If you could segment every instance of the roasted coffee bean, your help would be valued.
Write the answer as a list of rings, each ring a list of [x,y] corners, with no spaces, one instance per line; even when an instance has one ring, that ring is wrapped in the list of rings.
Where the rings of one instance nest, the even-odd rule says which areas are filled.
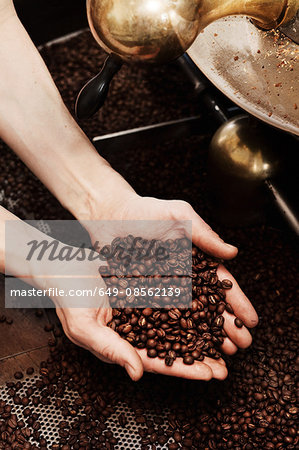
[[[188,346],[184,344],[182,345],[181,346],[181,354],[183,355],[189,351]]]
[[[149,358],[153,358],[157,357],[157,351],[155,349],[151,348],[147,351],[147,355]]]
[[[214,322],[215,326],[219,328],[222,328],[224,323],[224,318],[223,316],[220,316],[216,317],[216,318]]]
[[[217,313],[220,315],[224,313],[222,312],[224,312],[226,308],[226,304],[224,303],[219,303],[217,307]]]
[[[182,441],[182,437],[181,433],[176,431],[175,433],[174,431],[173,437],[175,441],[175,442],[180,443]]]
[[[16,371],[14,375],[15,379],[19,379],[18,380],[23,378],[23,373],[19,371]]]
[[[131,332],[132,330],[132,326],[129,324],[123,324],[118,327],[118,331],[121,333],[127,334]]]
[[[168,449],[171,450],[177,450],[179,447],[180,446],[176,443],[169,443],[168,445]]]
[[[55,328],[53,333],[55,334],[53,335],[57,338],[61,337],[63,335],[62,331],[58,328]]]
[[[22,405],[26,407],[27,406],[29,405],[30,401],[28,397],[23,397],[21,400]]]
[[[168,314],[171,320],[172,319],[176,321],[179,320],[181,316],[181,312],[176,308],[174,309],[169,311]]]
[[[232,280],[226,279],[225,279],[221,281],[221,287],[224,289],[231,289],[233,285],[234,284],[230,281]]]
[[[174,359],[168,355],[166,356],[165,357],[165,362],[166,366],[171,367],[173,364],[174,363]]]
[[[121,427],[125,427],[128,422],[126,417],[123,413],[119,415],[118,418],[119,423]]]
[[[232,307],[228,302],[226,305],[226,311],[231,314],[234,314],[234,311]]]
[[[215,295],[210,295],[208,298],[209,303],[212,305],[216,305],[217,301],[217,299]]]
[[[239,328],[242,328],[244,324],[243,323],[241,319],[237,318],[234,320],[234,322],[235,326]]]
[[[29,408],[25,408],[23,411],[23,413],[25,417],[29,417],[32,413],[31,409]]]
[[[156,335],[156,331],[155,329],[151,329],[147,331],[147,338],[154,338]]]
[[[191,355],[194,359],[198,359],[201,355],[201,352],[199,350],[196,350],[192,351]]]
[[[155,348],[157,344],[157,342],[153,339],[148,339],[146,344],[147,348]]]
[[[184,356],[183,360],[184,364],[188,365],[192,365],[194,362],[194,358],[191,356]]]
[[[172,346],[173,351],[178,352],[181,350],[181,345],[178,341],[176,344],[175,342]]]
[[[10,429],[15,429],[17,426],[17,421],[15,417],[11,417],[8,421],[7,423],[8,427],[12,428]]]
[[[142,312],[142,314],[146,317],[151,316],[153,311],[151,308],[145,308]]]
[[[162,435],[158,437],[157,441],[159,445],[163,446],[168,442],[169,438],[166,436],[164,435]]]

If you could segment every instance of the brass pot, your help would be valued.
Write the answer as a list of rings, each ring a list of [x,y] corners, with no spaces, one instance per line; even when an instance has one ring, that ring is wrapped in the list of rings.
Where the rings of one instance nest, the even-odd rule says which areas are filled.
[[[87,9],[89,24],[94,37],[97,41],[106,51],[117,55],[127,62],[133,61],[138,62],[163,63],[168,62],[182,55],[192,44],[200,31],[219,18],[231,15],[247,15],[256,21],[257,25],[265,29],[275,28],[290,20],[295,14],[299,7],[299,0],[191,0],[87,0]]]
[[[293,18],[299,8],[299,0],[174,0],[87,0],[87,11],[90,28],[96,40],[110,55],[102,71],[85,85],[78,96],[75,109],[77,118],[82,119],[91,117],[103,104],[107,95],[111,80],[120,68],[123,62],[156,63],[167,63],[181,56],[191,45],[202,30],[208,25],[218,19],[231,15],[247,15],[253,19],[257,25],[265,29],[271,29],[279,26]]]

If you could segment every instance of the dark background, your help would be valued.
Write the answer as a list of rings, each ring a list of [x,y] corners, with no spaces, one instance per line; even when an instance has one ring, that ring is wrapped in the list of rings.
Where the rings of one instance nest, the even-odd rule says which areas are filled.
[[[14,3],[18,14],[22,22],[36,45],[42,44],[48,41],[66,34],[88,26],[86,14],[86,0],[52,0],[48,1],[34,0],[15,0]]]

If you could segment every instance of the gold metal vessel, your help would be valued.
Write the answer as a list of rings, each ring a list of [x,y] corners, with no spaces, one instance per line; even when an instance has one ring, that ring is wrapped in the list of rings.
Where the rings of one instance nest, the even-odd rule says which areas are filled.
[[[235,117],[221,126],[214,136],[210,144],[208,169],[213,206],[217,212],[217,218],[225,224],[231,226],[252,224],[263,220],[267,199],[264,182],[277,174],[283,165],[283,156],[279,147],[280,140],[274,130],[265,126],[253,119],[245,115]]]
[[[211,23],[223,17],[234,15],[246,15],[253,19],[258,26],[264,29],[272,29],[286,23],[293,18],[299,8],[299,0],[87,0],[87,6],[88,18],[91,30],[96,40],[107,52],[117,55],[127,62],[133,61],[137,62],[164,63],[172,60],[183,54],[191,45],[202,30]]]

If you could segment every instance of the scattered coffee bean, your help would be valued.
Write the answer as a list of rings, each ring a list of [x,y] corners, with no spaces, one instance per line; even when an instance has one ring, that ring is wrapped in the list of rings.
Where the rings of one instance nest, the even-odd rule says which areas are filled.
[[[125,427],[128,422],[128,421],[125,415],[123,413],[119,415],[118,420],[121,427]]]
[[[16,371],[14,375],[15,379],[19,380],[23,378],[23,373],[20,371]]]

